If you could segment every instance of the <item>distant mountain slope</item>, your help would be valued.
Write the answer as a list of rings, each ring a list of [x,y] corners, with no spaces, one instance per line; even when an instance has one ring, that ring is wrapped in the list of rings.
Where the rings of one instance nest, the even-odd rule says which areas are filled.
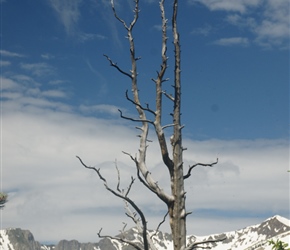
[[[196,240],[194,236],[188,238],[191,240],[195,240],[198,242],[203,240],[220,238],[226,235],[226,239],[222,242],[213,243],[202,245],[210,248],[216,250],[252,250],[256,249],[263,250],[269,250],[272,248],[268,245],[267,241],[272,238],[276,239],[277,238],[289,244],[290,234],[290,221],[287,219],[280,216],[275,216],[268,219],[260,224],[247,227],[243,229],[236,231],[229,232],[221,234],[212,235],[207,237],[198,237]]]
[[[275,216],[268,219],[260,224],[251,226],[235,231],[201,237],[199,236],[188,236],[188,242],[198,242],[206,240],[217,239],[224,237],[227,237],[223,242],[211,243],[200,245],[203,247],[209,247],[213,250],[270,250],[271,248],[268,243],[268,239],[278,239],[289,244],[290,240],[290,221],[287,219],[280,216]],[[17,228],[9,228],[11,229],[0,230],[0,250],[133,250],[131,246],[126,246],[118,241],[107,239],[103,239],[96,243],[80,243],[75,240],[68,241],[66,240],[62,240],[55,246],[42,245],[36,241],[30,231]],[[152,231],[150,233],[157,249],[160,250],[172,250],[172,239],[170,234],[159,232],[156,233]],[[126,232],[125,237],[135,242],[141,242],[142,238],[134,227]]]

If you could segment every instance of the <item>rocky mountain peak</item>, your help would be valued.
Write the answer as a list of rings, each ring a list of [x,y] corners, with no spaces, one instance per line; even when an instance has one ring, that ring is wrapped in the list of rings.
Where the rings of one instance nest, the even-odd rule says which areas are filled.
[[[218,234],[211,235],[202,237],[191,235],[187,237],[189,243],[193,243],[217,239],[226,238],[222,242],[208,243],[201,245],[204,248],[210,248],[213,250],[270,250],[271,248],[268,243],[268,240],[273,239],[279,239],[289,244],[290,238],[290,225],[289,220],[280,216],[274,216],[257,225],[249,226],[239,230]],[[29,230],[25,230],[18,228],[8,228],[10,229],[0,230],[0,250],[133,250],[132,247],[118,241],[106,238],[102,239],[97,243],[80,243],[76,240],[62,240],[56,245],[42,245],[34,239],[33,235]],[[172,250],[172,239],[170,234],[160,232],[150,231],[149,233],[157,250]],[[141,236],[136,228],[131,228],[123,234],[118,236],[141,244],[142,240]]]

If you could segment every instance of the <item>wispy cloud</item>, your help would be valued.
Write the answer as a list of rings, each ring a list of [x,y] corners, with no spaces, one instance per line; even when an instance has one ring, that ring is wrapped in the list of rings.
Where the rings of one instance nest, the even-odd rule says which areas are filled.
[[[229,38],[222,38],[213,42],[213,44],[224,46],[229,46],[238,45],[247,46],[249,45],[249,41],[248,38],[238,37],[233,37]]]
[[[40,107],[44,108],[48,108],[60,110],[70,110],[66,104],[55,101],[57,99],[63,99],[68,97],[68,93],[62,90],[58,89],[41,90],[41,84],[36,83],[33,78],[23,75],[17,75],[10,78],[1,77],[2,91],[2,97],[5,98],[5,106],[3,103],[3,112],[11,112],[11,109],[16,109],[20,110],[25,106],[31,109],[39,108]],[[8,102],[11,104],[7,106]]]
[[[158,0],[145,0],[144,2],[151,4],[152,3],[158,3]]]
[[[163,30],[162,29],[162,25],[161,24],[157,24],[153,26],[153,29],[159,31]],[[172,27],[172,26],[167,24],[167,30],[171,29]]]
[[[56,57],[54,55],[47,53],[43,53],[45,54],[41,54],[41,58],[48,60],[54,59]]]
[[[113,15],[112,15],[111,11],[112,10],[107,7],[104,13],[102,13],[102,16],[105,21],[108,25],[111,33],[112,38],[117,48],[121,49],[122,48],[123,48],[122,42],[119,34],[119,30],[117,26],[117,22]]]
[[[261,46],[269,48],[275,47],[282,48],[289,48],[290,27],[289,16],[289,0],[283,0],[278,1],[274,0],[243,0],[239,1],[223,0],[187,0],[191,4],[202,4],[212,11],[221,11],[232,12],[224,19],[229,23],[247,31],[254,35],[253,42]]]
[[[118,112],[119,107],[112,105],[100,104],[102,105],[92,105],[94,106],[81,105],[79,108],[80,111],[86,114],[99,113],[114,115],[114,116],[119,115],[119,110]]]
[[[0,79],[1,81],[1,89],[2,91],[11,90],[15,90],[19,88],[20,86],[20,85],[11,79],[1,77]]]
[[[88,59],[87,61],[86,59],[86,63],[91,72],[96,76],[101,87],[100,88],[98,94],[100,96],[105,95],[107,93],[108,89],[107,85],[108,85],[106,78],[103,76],[101,72],[100,72],[94,67],[93,66]]]
[[[210,10],[214,11],[218,10],[229,11],[234,11],[242,13],[244,13],[248,10],[246,9],[257,6],[263,1],[261,0],[241,0],[237,1],[227,0],[189,0],[187,1],[191,4],[195,4],[199,3],[204,5],[208,7]]]
[[[204,36],[207,36],[212,33],[214,29],[211,25],[207,24],[206,24],[202,27],[197,28],[193,30],[192,30],[191,34],[198,35],[200,34]]]
[[[5,61],[1,60],[0,63],[0,67],[10,66],[11,64],[11,62],[9,61]]]
[[[79,7],[82,2],[82,0],[49,0],[49,2],[54,10],[55,10],[68,35],[74,35],[77,29],[77,25],[81,14],[80,15]]]
[[[102,40],[107,39],[107,37],[103,35],[90,33],[82,33],[80,34],[79,35],[79,39],[82,43],[83,42],[94,40]]]
[[[67,93],[63,92],[65,91],[59,90],[47,90],[42,92],[42,96],[52,98],[67,98]]]
[[[24,69],[30,72],[34,75],[39,77],[49,75],[51,75],[55,73],[55,69],[50,65],[46,63],[30,63],[32,64],[25,63],[21,63],[20,65],[22,69]]]
[[[5,50],[0,50],[0,52],[1,56],[10,57],[25,57],[25,55],[18,53],[12,52]]]
[[[64,80],[58,80],[60,79],[56,80],[52,80],[48,82],[50,85],[58,85],[63,84],[68,82]]]

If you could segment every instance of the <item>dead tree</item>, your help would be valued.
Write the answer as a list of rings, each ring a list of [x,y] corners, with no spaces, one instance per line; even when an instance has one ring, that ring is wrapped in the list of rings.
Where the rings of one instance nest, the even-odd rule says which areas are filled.
[[[104,55],[112,67],[131,80],[132,98],[126,91],[126,97],[129,102],[135,106],[138,115],[137,119],[125,115],[119,110],[121,118],[140,124],[137,128],[140,132],[140,143],[137,156],[125,152],[132,160],[136,166],[137,176],[140,182],[160,199],[167,206],[172,236],[174,250],[187,250],[195,248],[203,242],[186,245],[186,218],[189,213],[187,213],[185,204],[186,194],[184,187],[184,182],[191,174],[192,169],[197,166],[214,166],[217,162],[206,164],[200,163],[190,166],[186,174],[184,175],[183,156],[182,133],[183,126],[181,123],[181,59],[180,40],[177,25],[178,0],[173,0],[172,27],[172,38],[174,46],[174,80],[173,87],[174,95],[164,92],[162,84],[169,80],[165,76],[168,67],[167,64],[168,59],[167,54],[167,20],[165,15],[164,0],[160,0],[160,7],[162,27],[161,58],[160,70],[158,70],[156,78],[152,79],[156,88],[155,105],[154,109],[148,105],[143,105],[139,97],[138,82],[137,61],[141,58],[136,56],[134,38],[132,32],[139,17],[139,0],[134,0],[135,5],[133,18],[130,23],[126,23],[118,14],[115,8],[113,0],[111,0],[111,4],[114,16],[123,26],[127,33],[127,38],[129,42],[130,51],[131,69],[127,71],[118,66],[108,55]],[[159,185],[150,172],[146,162],[146,156],[148,144],[148,134],[150,126],[156,131],[156,137],[160,146],[161,156],[165,167],[168,171],[171,185],[171,193],[166,193],[163,188]],[[149,246],[146,222],[145,218],[141,210],[128,196],[129,192],[125,193],[117,192],[109,188],[104,177],[100,174],[100,170],[86,165],[79,159],[86,168],[94,169],[110,192],[129,203],[141,218],[143,239],[144,248],[130,244],[137,249],[153,249]],[[162,97],[168,98],[172,103],[172,124],[162,125],[161,121],[162,115]],[[172,134],[170,138],[171,150],[171,154],[168,149],[168,144],[165,134],[165,129],[172,129]],[[134,181],[132,181],[127,191],[129,191]],[[118,240],[125,242],[123,238]],[[149,115],[154,118],[149,119]],[[116,239],[114,236],[109,238]]]

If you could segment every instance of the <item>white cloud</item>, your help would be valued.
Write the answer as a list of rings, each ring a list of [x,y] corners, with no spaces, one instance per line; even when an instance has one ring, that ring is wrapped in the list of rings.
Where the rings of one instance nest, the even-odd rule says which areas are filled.
[[[52,7],[56,12],[60,20],[64,26],[67,34],[71,35],[75,35],[74,34],[77,29],[77,25],[80,17],[80,14],[79,7],[82,2],[82,0],[49,0],[50,3]]]
[[[20,65],[22,69],[24,69],[30,72],[35,76],[41,77],[42,76],[51,75],[55,73],[55,69],[50,65],[46,63],[30,63],[32,64],[26,63],[21,63]]]
[[[229,46],[238,45],[247,46],[249,45],[249,41],[248,38],[238,37],[233,37],[229,38],[222,38],[212,43],[214,44],[224,46]]]
[[[126,218],[123,213],[123,203],[106,192],[103,185],[94,172],[84,169],[74,156],[79,155],[86,164],[99,167],[112,187],[116,186],[117,177],[114,162],[117,158],[121,174],[122,188],[127,188],[131,175],[135,175],[134,163],[122,151],[136,155],[138,144],[137,132],[132,128],[130,123],[125,123],[118,118],[107,120],[98,116],[84,116],[74,111],[74,107],[58,101],[52,101],[46,98],[59,92],[43,90],[32,81],[30,87],[14,79],[25,79],[24,75],[11,79],[4,78],[5,94],[2,104],[2,182],[3,190],[9,193],[9,201],[3,212],[2,226],[29,228],[34,234],[35,238],[41,241],[47,240],[56,241],[63,239],[77,239],[81,241],[97,241],[96,232],[101,226],[107,234],[117,234]],[[184,138],[184,146],[188,148],[184,156],[184,168],[196,162],[212,162],[218,157],[220,163],[214,168],[199,167],[192,170],[192,176],[186,181],[188,210],[193,210],[193,215],[188,217],[188,233],[205,234],[236,229],[257,222],[276,213],[286,216],[288,212],[288,169],[289,142],[281,140],[242,140],[226,141],[218,140],[194,141]],[[132,193],[133,199],[143,207],[149,221],[149,226],[154,228],[162,217],[165,207],[155,196],[147,192],[141,184],[136,181]],[[159,184],[169,190],[167,174],[160,158],[158,144],[154,142],[149,145],[147,163]],[[86,110],[94,109],[110,113],[117,111],[114,106],[99,105],[91,107],[81,106]],[[261,216],[258,218],[252,218],[253,214]],[[161,230],[169,230],[167,225]]]
[[[18,53],[12,52],[5,50],[0,50],[0,54],[3,56],[8,57],[25,57],[25,55]]]

